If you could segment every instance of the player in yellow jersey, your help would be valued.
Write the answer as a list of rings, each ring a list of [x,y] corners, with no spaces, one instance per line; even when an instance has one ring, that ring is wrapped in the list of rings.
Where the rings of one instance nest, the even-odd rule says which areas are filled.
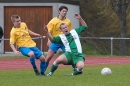
[[[45,59],[41,51],[36,47],[36,43],[34,42],[30,36],[30,35],[39,36],[41,35],[36,33],[35,33],[28,29],[27,25],[23,22],[21,22],[20,16],[16,15],[12,15],[11,18],[12,21],[14,26],[13,26],[11,31],[10,34],[10,45],[12,49],[13,50],[15,55],[18,55],[20,52],[24,55],[30,58],[30,62],[33,68],[36,75],[46,75],[44,74],[46,65],[45,64]],[[40,60],[40,67],[41,73],[39,73],[38,69],[35,63],[35,60],[38,59]],[[16,49],[14,45],[16,43],[19,49],[19,51]]]
[[[59,9],[59,15],[51,20],[48,24],[48,26],[47,24],[49,34],[53,37],[57,36],[61,34],[63,34],[60,30],[60,24],[63,23],[67,24],[69,28],[69,30],[72,30],[72,25],[71,21],[67,18],[66,17],[66,16],[68,9],[66,6],[60,6]],[[49,63],[49,62],[54,55],[58,50],[60,47],[64,53],[65,52],[65,48],[63,44],[61,44],[51,43],[49,39],[48,38],[48,43],[47,44],[49,48],[48,53],[45,60],[46,62],[46,69],[47,67]],[[73,67],[74,69],[74,66]]]

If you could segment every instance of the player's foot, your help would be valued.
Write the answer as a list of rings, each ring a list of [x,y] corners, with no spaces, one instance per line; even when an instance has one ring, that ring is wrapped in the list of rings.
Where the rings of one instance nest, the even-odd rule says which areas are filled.
[[[74,76],[72,72],[71,74],[63,74],[66,76]]]
[[[47,76],[52,76],[52,75],[51,71],[48,75],[47,73]]]
[[[41,75],[38,70],[34,70],[34,71],[37,76]]]
[[[45,73],[43,72],[41,72],[40,76],[45,76]]]

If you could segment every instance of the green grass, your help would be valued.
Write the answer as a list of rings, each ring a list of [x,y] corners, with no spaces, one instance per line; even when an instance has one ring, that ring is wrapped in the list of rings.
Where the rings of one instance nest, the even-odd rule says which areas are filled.
[[[60,67],[55,71],[54,75],[50,77],[44,76],[35,76],[33,70],[14,70],[0,71],[0,86],[130,86],[130,78],[129,80],[130,72],[130,64],[126,64],[128,65],[104,65],[90,66],[86,66],[85,65],[83,74],[75,76],[64,76],[64,74],[67,74],[72,72],[72,70],[71,66],[64,67]],[[101,69],[106,66],[112,69],[112,75],[102,76],[100,73]],[[48,74],[50,67],[47,71]]]
[[[25,56],[3,56],[1,57],[0,58],[0,59],[4,59],[15,58],[28,58]]]

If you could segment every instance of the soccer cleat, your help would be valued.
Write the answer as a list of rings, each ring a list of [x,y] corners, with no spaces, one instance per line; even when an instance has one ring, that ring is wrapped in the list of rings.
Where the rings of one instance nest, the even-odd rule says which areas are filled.
[[[71,74],[65,74],[65,76],[74,76],[72,72]]]
[[[41,75],[38,70],[34,70],[34,71],[37,76]]]
[[[48,75],[47,73],[47,76],[52,76],[52,75],[51,71]]]
[[[40,75],[41,76],[45,76],[45,75],[42,71]]]

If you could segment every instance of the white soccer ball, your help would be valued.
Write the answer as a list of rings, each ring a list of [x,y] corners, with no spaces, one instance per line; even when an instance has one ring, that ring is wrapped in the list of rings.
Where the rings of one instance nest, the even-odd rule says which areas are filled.
[[[112,72],[110,68],[106,67],[101,70],[101,75],[108,75],[112,74]]]

